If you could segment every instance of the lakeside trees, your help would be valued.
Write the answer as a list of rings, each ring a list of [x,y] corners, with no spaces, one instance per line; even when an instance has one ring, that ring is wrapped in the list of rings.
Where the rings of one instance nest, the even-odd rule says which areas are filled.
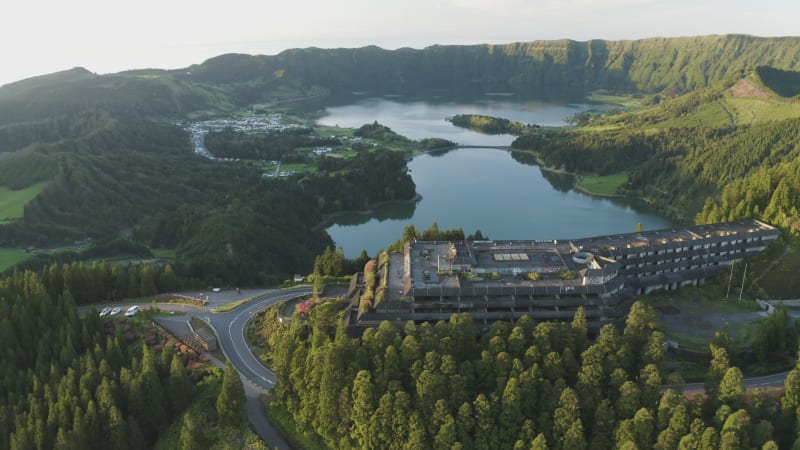
[[[731,131],[701,127],[688,127],[641,131],[633,127],[601,132],[588,130],[581,132],[545,131],[518,137],[512,145],[515,149],[536,151],[547,165],[573,171],[605,174],[628,171],[628,183],[622,186],[620,193],[651,198],[653,205],[680,220],[693,220],[692,211],[700,211],[697,221],[706,223],[756,217],[788,229],[797,229],[797,166],[796,158],[800,153],[800,119],[788,119],[780,121],[741,127]],[[719,201],[712,197],[720,192]]]
[[[458,114],[454,116],[446,119],[454,125],[487,134],[505,134],[520,135],[530,132],[539,128],[539,125],[527,125],[516,121],[512,121],[504,118],[493,117],[475,114]]]

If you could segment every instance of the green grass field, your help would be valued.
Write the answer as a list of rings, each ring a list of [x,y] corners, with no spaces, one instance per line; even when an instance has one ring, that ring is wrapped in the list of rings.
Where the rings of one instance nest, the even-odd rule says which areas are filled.
[[[47,182],[41,182],[32,185],[24,189],[18,190],[14,190],[4,187],[0,187],[0,223],[5,223],[22,218],[24,214],[24,206],[38,195],[46,186]]]
[[[0,248],[0,272],[5,270],[10,267],[22,261],[29,259],[32,255],[23,250],[19,249],[4,248]]]
[[[310,172],[315,173],[317,170],[316,166],[307,164],[299,163],[287,163],[285,164],[281,164],[280,169],[282,171],[299,173]]]
[[[593,102],[617,105],[628,107],[638,106],[640,104],[640,100],[630,95],[616,95],[600,93],[592,93],[590,96],[586,97],[587,100]]]
[[[679,342],[682,348],[695,351],[705,351],[716,333],[726,327],[736,340],[736,346],[746,345],[747,339],[756,317],[750,317],[749,314],[759,310],[755,301],[749,300],[739,301],[733,300],[723,301],[725,294],[723,287],[715,284],[711,284],[701,287],[686,287],[676,291],[662,291],[649,294],[643,298],[658,310],[659,326],[668,339]]]
[[[176,249],[168,249],[161,248],[157,249],[150,249],[154,256],[161,258],[175,259],[176,257]]]
[[[796,103],[783,102],[770,99],[744,98],[727,98],[723,101],[734,116],[737,126],[800,117],[800,104]]]
[[[621,172],[615,174],[604,176],[584,176],[578,183],[578,187],[593,194],[602,195],[612,195],[616,194],[620,186],[627,182],[628,176],[626,172]]]
[[[332,126],[328,126],[318,125],[314,128],[321,137],[342,136],[352,136],[355,129],[349,128],[338,127]]]
[[[771,298],[781,299],[782,298],[800,298],[800,279],[797,275],[800,270],[800,247],[793,245],[783,254],[779,256],[779,261],[763,275],[758,284]]]

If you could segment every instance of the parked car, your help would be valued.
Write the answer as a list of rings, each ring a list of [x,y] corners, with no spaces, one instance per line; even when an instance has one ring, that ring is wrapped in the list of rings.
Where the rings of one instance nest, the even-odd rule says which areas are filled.
[[[103,317],[109,315],[111,311],[111,308],[109,307],[105,307],[100,311],[99,316]]]
[[[125,315],[127,317],[131,317],[136,315],[139,311],[139,307],[135,305],[133,306],[132,306],[126,310]]]
[[[121,308],[119,307],[115,307],[111,310],[110,315],[116,315],[120,313],[121,312]]]

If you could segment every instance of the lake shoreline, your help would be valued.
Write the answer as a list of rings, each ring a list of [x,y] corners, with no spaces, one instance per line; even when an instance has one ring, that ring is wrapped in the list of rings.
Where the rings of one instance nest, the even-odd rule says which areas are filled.
[[[514,149],[511,145],[514,136],[485,135],[455,126],[442,119],[457,114],[487,114],[525,123],[537,123],[546,126],[564,126],[564,117],[588,109],[585,105],[566,107],[539,102],[456,103],[396,102],[378,98],[328,109],[319,124],[355,127],[376,121],[411,139],[434,137],[457,144],[433,149],[417,149],[407,157],[407,166],[419,196],[411,199],[362,205],[364,210],[335,212],[320,215],[316,231],[325,230],[338,247],[342,247],[348,257],[356,257],[362,248],[370,254],[396,240],[407,224],[428,225],[434,222],[445,228],[479,229],[496,239],[543,239],[584,237],[624,232],[641,222],[647,229],[669,228],[672,220],[654,211],[649,201],[621,195],[609,196],[587,192],[577,185],[582,175],[560,166],[549,167],[536,152]]]
[[[573,187],[575,191],[594,197],[603,198],[614,198],[630,200],[639,200],[651,205],[653,203],[650,198],[637,196],[633,196],[622,194],[610,194],[596,193],[578,185],[583,177],[581,173],[567,171],[563,168],[548,167],[537,153],[532,151],[514,150],[515,151],[526,152],[534,155],[541,170],[543,170],[554,173],[573,176],[575,180]]]
[[[346,210],[329,213],[323,217],[323,218],[316,226],[312,228],[313,231],[317,231],[321,228],[328,228],[333,225],[334,225],[333,220],[337,217],[350,214],[361,215],[373,215],[378,208],[389,205],[396,204],[415,204],[422,200],[422,196],[417,193],[411,199],[403,200],[388,200],[374,203],[370,205],[368,209],[362,210]]]

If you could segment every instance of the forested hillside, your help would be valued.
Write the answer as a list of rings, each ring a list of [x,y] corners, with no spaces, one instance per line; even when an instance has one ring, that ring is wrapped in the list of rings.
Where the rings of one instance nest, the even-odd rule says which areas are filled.
[[[619,189],[618,194],[645,197],[661,210],[682,222],[693,221],[695,213],[701,210],[707,197],[714,199],[728,188],[724,207],[712,215],[707,211],[700,216],[700,220],[757,217],[789,228],[798,207],[796,196],[787,201],[775,199],[768,215],[764,214],[777,183],[778,166],[794,163],[800,155],[800,104],[786,98],[764,97],[742,97],[737,94],[735,80],[728,80],[645,108],[613,114],[580,117],[577,128],[566,130],[533,130],[513,142],[513,148],[535,151],[547,165],[572,171],[605,175],[626,171],[629,180]],[[738,200],[744,196],[743,180],[756,180],[765,187],[748,193],[746,203]],[[754,71],[744,79],[751,80],[757,75]],[[734,190],[740,190],[741,196],[733,195]],[[770,70],[761,68],[759,74]]]
[[[623,331],[606,324],[594,342],[588,338],[585,318],[580,309],[571,323],[536,323],[524,317],[515,324],[496,322],[479,338],[469,314],[455,315],[447,322],[417,325],[409,323],[402,334],[388,322],[368,331],[359,339],[351,339],[337,322],[336,302],[321,302],[286,324],[277,323],[275,309],[264,314],[260,332],[271,348],[270,361],[278,376],[273,407],[288,411],[301,430],[318,435],[328,448],[420,449],[425,448],[498,449],[718,449],[779,448],[796,445],[799,367],[791,373],[779,407],[778,396],[761,391],[751,392],[746,402],[742,374],[732,360],[724,338],[715,340],[706,384],[707,402],[700,393],[691,400],[681,393],[683,384],[679,376],[661,371],[664,335],[657,330],[653,308],[641,303],[634,304]]]
[[[797,101],[800,39],[729,35],[628,41],[541,41],[503,45],[435,46],[424,49],[293,49],[274,56],[224,55],[182,70],[141,70],[100,76],[79,68],[0,86],[0,186],[13,189],[37,188],[22,216],[1,217],[0,247],[40,252],[28,263],[40,273],[12,271],[0,283],[0,448],[151,448],[200,391],[200,414],[182,420],[181,447],[204,448],[195,436],[223,435],[217,427],[242,421],[225,401],[211,414],[208,400],[239,380],[231,374],[224,382],[216,372],[193,375],[206,381],[193,386],[181,358],[168,347],[150,349],[92,314],[81,320],[74,305],[144,295],[179,288],[184,280],[216,286],[274,285],[292,273],[308,273],[320,253],[318,274],[340,275],[346,266],[321,226],[328,213],[368,209],[378,202],[413,199],[416,190],[405,164],[411,149],[448,144],[440,139],[415,144],[376,122],[350,133],[362,140],[330,158],[308,155],[315,145],[338,145],[346,138],[301,131],[251,133],[226,129],[208,134],[208,143],[219,155],[248,161],[210,159],[195,155],[185,121],[246,108],[268,111],[276,105],[356,91],[374,93],[469,95],[503,92],[571,100],[597,89],[637,93],[643,107],[601,116],[580,116],[575,127],[563,130],[502,124],[521,135],[513,147],[560,170],[627,177],[618,194],[642,197],[680,221],[712,221],[756,217],[800,233],[800,105]],[[609,324],[591,341],[581,311],[571,323],[495,323],[481,336],[467,314],[436,324],[408,325],[402,334],[387,323],[357,339],[347,337],[334,302],[312,302],[288,323],[278,323],[274,309],[259,326],[278,380],[274,393],[278,409],[331,448],[769,448],[797,446],[800,369],[793,370],[781,399],[757,391],[745,400],[741,371],[732,364],[723,338],[712,343],[706,402],[680,395],[680,378],[662,370],[663,340],[650,307],[636,303],[622,332]],[[115,249],[142,257],[155,248],[174,255],[174,264],[157,267],[72,260],[108,258]],[[303,162],[305,169],[286,177],[271,177],[272,159]],[[90,249],[65,255],[64,246],[88,245]],[[419,236],[435,239],[436,226]]]
[[[731,35],[628,41],[540,41],[502,45],[440,46],[389,51],[374,47],[355,49],[293,49],[274,56],[224,55],[182,70],[140,70],[100,76],[79,68],[0,86],[0,185],[20,190],[42,182],[42,192],[24,208],[24,216],[1,225],[0,244],[5,247],[51,247],[91,238],[102,241],[131,238],[151,248],[166,248],[178,252],[177,272],[211,281],[238,284],[272,281],[298,271],[309,271],[313,257],[331,243],[325,233],[316,229],[325,214],[348,209],[366,209],[375,202],[411,198],[415,194],[401,156],[352,151],[344,161],[324,157],[310,172],[285,180],[264,180],[261,162],[276,159],[307,164],[313,159],[296,149],[337,144],[341,141],[298,131],[262,136],[229,130],[209,133],[208,145],[222,156],[252,160],[248,165],[209,161],[192,154],[187,132],[176,124],[180,120],[261,104],[260,109],[284,102],[354,92],[417,94],[482,94],[488,91],[580,99],[593,89],[622,90],[650,94],[651,108],[582,121],[573,133],[531,129],[514,146],[535,151],[550,165],[576,171],[604,174],[627,171],[629,181],[621,193],[653,199],[657,207],[686,222],[701,210],[706,197],[718,195],[728,183],[795,157],[800,109],[792,97],[800,38],[765,38]],[[751,88],[766,92],[767,98],[745,98],[731,93],[733,84],[744,75]],[[408,141],[366,128],[358,132],[388,147]]]
[[[143,284],[160,269],[147,266],[123,272],[109,265],[94,266],[90,269],[74,266],[49,267],[41,278],[32,272],[17,272],[0,280],[0,338],[4,339],[0,353],[0,448],[13,450],[54,449],[142,450],[151,448],[168,437],[170,428],[180,428],[181,440],[161,448],[223,448],[219,441],[237,448],[266,449],[246,425],[241,407],[245,396],[237,372],[230,365],[225,375],[199,360],[195,351],[139,319],[100,318],[93,309],[81,319],[69,289],[75,289],[84,301],[96,301],[91,292],[103,291],[119,281],[112,274]],[[207,407],[218,398],[223,398],[223,408]],[[140,295],[132,291],[120,295]]]
[[[414,184],[406,172],[404,156],[399,153],[365,152],[347,160],[329,162],[321,171],[287,179],[264,178],[257,165],[207,160],[192,153],[187,131],[173,124],[118,115],[112,108],[78,112],[46,119],[0,127],[0,148],[6,152],[0,164],[0,185],[20,190],[37,182],[45,182],[44,190],[25,206],[23,218],[0,225],[0,247],[52,247],[92,238],[97,246],[121,238],[132,238],[148,247],[175,249],[179,258],[175,268],[181,275],[217,284],[242,285],[277,282],[296,272],[310,271],[315,256],[331,243],[329,236],[315,228],[327,213],[345,209],[366,209],[374,202],[414,197]],[[260,159],[301,147],[330,142],[304,133],[279,133],[265,142],[246,143],[254,137],[221,137],[234,155]],[[252,148],[264,148],[257,153],[241,155],[235,152],[253,152]],[[214,134],[209,143],[217,149]]]
[[[800,70],[800,61],[796,57],[800,38],[761,38],[739,35],[679,38],[653,38],[634,41],[538,41],[497,45],[434,46],[419,50],[405,48],[392,51],[371,47],[352,49],[293,49],[274,56],[225,55],[191,67],[192,77],[203,82],[233,86],[240,98],[264,94],[264,89],[293,82],[322,86],[334,92],[367,91],[374,93],[400,93],[413,94],[437,92],[464,93],[505,92],[565,98],[581,98],[590,90],[601,89],[675,94],[701,88],[730,77],[739,76],[763,65],[790,70]],[[259,93],[253,91],[253,81],[265,88]]]
[[[140,70],[107,75],[96,75],[79,68],[9,84],[0,88],[0,125],[35,120],[92,109],[105,109],[127,118],[180,117],[193,112],[229,109],[237,105],[300,99],[304,97],[365,91],[375,94],[393,93],[416,94],[444,93],[457,94],[482,94],[486,92],[514,92],[519,94],[577,99],[596,89],[676,94],[693,90],[748,73],[760,65],[786,70],[799,70],[800,62],[796,57],[800,37],[764,38],[742,35],[715,35],[683,38],[652,38],[633,41],[537,41],[495,45],[434,46],[419,50],[405,48],[391,51],[372,46],[353,49],[291,49],[274,56],[222,55],[186,69],[174,70]]]

